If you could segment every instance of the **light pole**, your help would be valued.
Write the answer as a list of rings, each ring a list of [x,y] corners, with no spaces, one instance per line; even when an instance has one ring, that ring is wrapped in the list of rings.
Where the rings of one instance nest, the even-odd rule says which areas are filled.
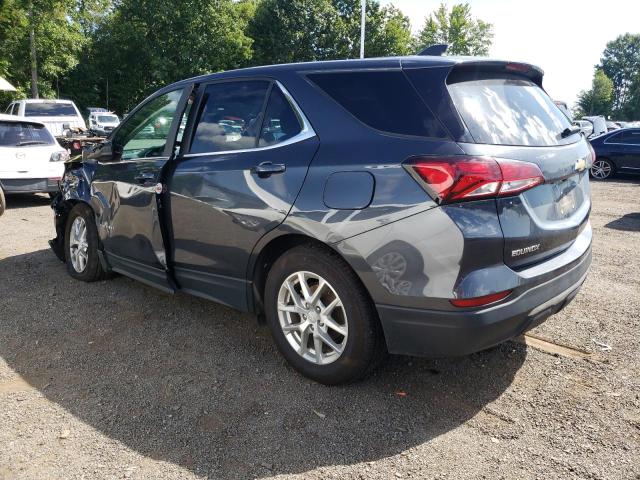
[[[365,44],[365,33],[366,11],[366,0],[361,0],[361,27],[360,50],[360,58],[364,58]]]

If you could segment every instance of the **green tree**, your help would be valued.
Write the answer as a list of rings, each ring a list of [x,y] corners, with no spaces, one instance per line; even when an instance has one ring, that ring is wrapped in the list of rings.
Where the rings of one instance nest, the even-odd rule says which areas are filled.
[[[425,25],[418,35],[417,40],[418,51],[433,44],[448,44],[449,48],[446,53],[453,55],[488,55],[493,36],[493,28],[491,24],[479,19],[473,19],[469,4],[455,4],[450,12],[444,2],[438,9],[427,17]]]
[[[253,40],[254,49],[252,63],[260,65],[264,64],[287,63],[299,61],[323,60],[338,58],[337,52],[344,48],[345,26],[330,0],[263,0],[258,6],[254,16],[248,27],[248,34]]]
[[[629,109],[633,110],[633,105],[629,107],[628,103],[632,98],[631,94],[634,83],[636,81],[640,71],[640,34],[627,34],[618,37],[614,40],[608,43],[603,53],[599,67],[613,81],[614,91],[613,109],[616,116],[624,116]]]
[[[106,105],[121,113],[128,111],[149,94],[163,86],[184,78],[217,71],[236,68],[246,65],[251,56],[251,40],[244,33],[247,21],[241,17],[252,10],[251,2],[241,2],[237,4],[231,0],[183,0],[178,3],[168,0],[120,0],[110,14],[96,26],[91,45],[86,50],[81,64],[69,77],[65,85],[65,92],[83,106],[93,104],[101,106]]]
[[[73,0],[5,0],[0,7],[0,37],[3,49],[0,53],[0,62],[4,63],[9,78],[18,87],[20,95],[26,95],[29,83],[32,96],[37,97],[42,92],[46,96],[53,96],[57,79],[76,65],[78,56],[85,42],[78,20],[77,3]],[[11,19],[6,24],[3,19]]]
[[[582,91],[579,95],[577,104],[579,117],[586,115],[599,115],[608,116],[611,114],[614,95],[614,85],[611,79],[605,74],[603,70],[599,69],[595,71],[591,89],[587,91]]]
[[[251,63],[258,64],[269,64],[319,60],[358,58],[360,49],[360,0],[262,0],[257,7],[254,18],[249,23],[248,34],[254,39],[254,56]],[[382,7],[376,0],[367,0],[365,35],[365,56],[371,57],[409,54],[412,50],[412,39],[409,19],[393,6]]]

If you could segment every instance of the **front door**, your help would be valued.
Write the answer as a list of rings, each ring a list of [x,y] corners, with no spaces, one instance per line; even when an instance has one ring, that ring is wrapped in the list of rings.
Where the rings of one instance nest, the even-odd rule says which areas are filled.
[[[247,308],[247,265],[252,249],[263,235],[277,226],[285,219],[302,185],[309,165],[318,147],[318,141],[304,116],[288,93],[276,82],[258,79],[220,82],[200,86],[195,119],[169,181],[174,271],[177,282],[183,290],[241,309]]]
[[[99,233],[108,262],[114,270],[149,284],[169,291],[173,290],[168,276],[165,249],[159,214],[162,170],[173,154],[174,140],[181,130],[181,119],[189,93],[184,87],[155,96],[144,103],[128,116],[109,142],[93,155],[98,161],[92,184],[94,193],[102,207],[97,219]]]
[[[632,170],[639,171],[640,169],[640,130],[626,130],[622,132],[622,139],[619,141],[623,144],[619,146],[622,151],[620,167]]]

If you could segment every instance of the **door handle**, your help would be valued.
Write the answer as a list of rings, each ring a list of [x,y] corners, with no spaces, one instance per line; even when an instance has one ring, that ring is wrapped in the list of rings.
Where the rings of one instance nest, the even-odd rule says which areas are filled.
[[[151,172],[141,172],[141,173],[135,176],[134,178],[137,182],[141,184],[144,184],[155,181],[155,174]]]
[[[261,178],[267,178],[273,174],[277,174],[284,173],[287,167],[283,164],[275,164],[271,162],[263,162],[258,165],[251,168],[251,172],[257,174]]]

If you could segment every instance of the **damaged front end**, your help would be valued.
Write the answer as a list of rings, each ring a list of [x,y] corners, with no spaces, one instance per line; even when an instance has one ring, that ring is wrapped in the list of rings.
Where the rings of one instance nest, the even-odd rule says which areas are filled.
[[[51,206],[54,212],[54,222],[56,233],[56,237],[48,242],[55,255],[63,262],[66,262],[65,247],[65,241],[66,227],[68,216],[75,205],[81,202],[91,204],[91,180],[95,171],[95,163],[90,161],[74,160],[65,164],[65,171],[60,184],[60,189],[52,201]]]

